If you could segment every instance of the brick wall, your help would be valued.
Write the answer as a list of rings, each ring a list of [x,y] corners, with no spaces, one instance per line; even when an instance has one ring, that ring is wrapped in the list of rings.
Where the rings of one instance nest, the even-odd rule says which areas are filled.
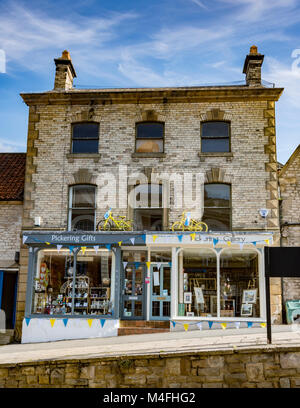
[[[102,358],[96,358],[85,360],[57,360],[33,362],[18,364],[0,365],[0,387],[9,388],[117,388],[151,388],[155,387],[178,388],[300,388],[300,353],[299,348],[285,347],[252,349],[189,353],[182,353],[166,355],[155,355]]]
[[[15,263],[15,252],[20,250],[20,235],[22,223],[22,213],[23,209],[21,204],[4,204],[0,202],[0,268],[12,267]]]

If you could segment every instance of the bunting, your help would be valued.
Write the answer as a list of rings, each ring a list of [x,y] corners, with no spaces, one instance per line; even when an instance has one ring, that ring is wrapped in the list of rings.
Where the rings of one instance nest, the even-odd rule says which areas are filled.
[[[106,321],[106,319],[100,319],[101,327],[103,328]]]
[[[235,326],[237,330],[238,329],[240,328],[240,322],[235,322]]]
[[[211,329],[213,325],[213,322],[211,321],[208,322],[209,328],[210,329]]]
[[[87,319],[88,324],[90,328],[91,328],[93,321],[93,319]]]
[[[198,321],[197,326],[201,332],[202,330],[202,322],[199,322]]]
[[[264,328],[266,327],[266,323],[260,323],[261,327]]]
[[[62,318],[65,328],[67,326],[69,318],[68,320],[68,318],[64,318],[63,320]]]
[[[250,329],[253,325],[253,322],[247,322],[248,329],[249,327]]]
[[[25,318],[26,324],[28,328],[31,318]]]
[[[105,247],[109,250],[111,250],[111,244],[106,244]]]
[[[134,264],[136,269],[138,269],[140,265],[140,262],[135,262]]]
[[[85,254],[87,247],[83,246],[82,245],[81,249],[83,256]]]
[[[53,328],[54,324],[56,320],[57,319],[50,319],[50,323],[52,328]]]
[[[219,240],[218,238],[213,238],[213,245],[214,247],[218,244]]]
[[[227,326],[227,323],[221,323],[221,326],[223,330],[225,330]]]
[[[196,237],[196,233],[192,233],[191,235],[190,233],[190,237],[192,238],[192,241],[194,241]]]
[[[124,270],[125,270],[128,263],[129,262],[123,262],[123,266]]]
[[[135,242],[135,238],[130,238],[130,240],[132,244],[133,246]]]
[[[152,239],[153,237],[153,242],[155,242],[158,237],[157,235],[153,235]]]
[[[175,321],[171,321],[173,325],[173,329],[174,327],[175,329],[176,323]]]
[[[146,262],[147,268],[148,270],[150,268],[151,262],[147,261],[149,262]]]
[[[183,235],[178,235],[178,238],[179,242],[182,242]]]
[[[23,236],[23,240],[22,238],[23,242],[24,245],[25,243],[28,238],[28,236]]]
[[[189,325],[190,324],[184,323],[183,326],[184,326],[184,330],[187,331],[188,331]]]
[[[123,241],[119,241],[118,244],[120,246],[121,246]]]
[[[57,251],[60,252],[61,248],[62,250],[63,245],[57,245]]]
[[[99,246],[93,246],[94,249],[97,255],[99,248]]]

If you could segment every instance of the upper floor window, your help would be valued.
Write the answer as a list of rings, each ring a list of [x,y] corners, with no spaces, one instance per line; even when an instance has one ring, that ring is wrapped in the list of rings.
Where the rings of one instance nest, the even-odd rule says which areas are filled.
[[[208,152],[230,152],[230,125],[228,122],[218,121],[213,121],[209,122],[203,122],[201,125],[201,150],[203,153]]]
[[[72,153],[98,153],[99,133],[99,124],[95,123],[78,123],[72,125]]]
[[[204,184],[204,213],[202,219],[208,226],[208,229],[214,231],[226,231],[230,230],[231,226],[231,190],[230,185],[226,184],[210,183],[212,184]]]
[[[145,122],[136,124],[136,153],[164,153],[164,124],[159,122]]]
[[[163,194],[162,185],[158,184],[143,184],[135,186],[134,197],[134,221],[136,230],[163,230]]]
[[[91,185],[76,185],[70,187],[69,194],[69,230],[78,230],[91,231],[95,230],[95,224],[96,202],[96,187]]]

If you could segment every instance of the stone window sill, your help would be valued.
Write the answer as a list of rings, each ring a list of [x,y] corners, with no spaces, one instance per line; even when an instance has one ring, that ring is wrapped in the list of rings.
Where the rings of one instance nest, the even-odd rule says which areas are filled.
[[[152,152],[146,153],[142,153],[134,152],[136,153],[132,153],[131,157],[134,158],[165,158],[166,156],[166,154],[161,152],[159,153]]]
[[[73,162],[75,158],[76,159],[92,159],[95,161],[93,162],[98,162],[101,157],[101,154],[97,153],[71,153],[66,155],[68,160],[68,162]]]
[[[198,152],[198,155],[200,159],[200,161],[205,161],[205,158],[210,157],[225,157],[227,161],[232,161],[232,159],[234,156],[232,152]]]

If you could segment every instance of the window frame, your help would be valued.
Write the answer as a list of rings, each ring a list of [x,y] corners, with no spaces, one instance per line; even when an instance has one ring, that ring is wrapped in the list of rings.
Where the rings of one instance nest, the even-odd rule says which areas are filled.
[[[135,146],[134,150],[135,154],[164,154],[165,152],[165,122],[161,121],[157,121],[149,120],[147,121],[140,121],[135,123]],[[163,131],[162,138],[151,138],[147,139],[143,138],[139,138],[137,137],[138,131],[138,126],[142,124],[154,124],[156,123],[161,124],[163,128]],[[162,140],[162,144],[163,148],[162,151],[156,152],[138,152],[137,149],[137,141],[140,140],[156,140],[154,139],[161,140]]]
[[[212,153],[213,154],[219,153],[220,154],[224,153],[225,154],[231,153],[231,121],[225,120],[204,120],[206,121],[201,121],[200,126],[200,150],[201,154],[208,154]],[[203,124],[208,123],[214,123],[217,122],[228,123],[228,137],[207,137],[203,136]],[[217,140],[220,139],[228,139],[228,151],[212,151],[204,152],[202,149],[203,145],[202,140]]]
[[[216,209],[229,209],[229,226],[228,230],[224,230],[224,232],[233,230],[232,229],[232,185],[231,183],[211,182],[209,183],[204,183],[204,195],[205,193],[205,186],[208,185],[227,185],[229,188],[229,194],[230,206],[228,207],[206,207],[205,204],[205,197],[203,197],[203,209],[204,209],[202,218],[202,220],[205,214],[205,209],[215,208]],[[209,228],[209,224],[208,227],[209,231],[210,230]]]
[[[99,154],[99,150],[100,130],[100,124],[99,122],[89,121],[83,121],[78,122],[72,122],[71,125],[71,140],[70,153],[73,155],[82,155],[82,154],[86,155],[90,155]],[[73,136],[73,130],[75,125],[86,125],[89,124],[95,124],[98,126],[97,137],[85,138],[78,138],[74,139]],[[97,140],[98,142],[97,147],[97,151],[93,152],[74,152],[73,149],[73,142],[74,140],[78,140],[82,141],[89,140]]]
[[[84,184],[74,184],[69,186],[68,197],[68,231],[76,231],[72,229],[72,211],[75,210],[87,210],[94,211],[94,227],[92,231],[96,231],[96,220],[97,200],[97,186],[93,184],[86,183]],[[93,187],[94,189],[94,207],[73,207],[73,188],[76,187],[87,187],[85,186]]]

